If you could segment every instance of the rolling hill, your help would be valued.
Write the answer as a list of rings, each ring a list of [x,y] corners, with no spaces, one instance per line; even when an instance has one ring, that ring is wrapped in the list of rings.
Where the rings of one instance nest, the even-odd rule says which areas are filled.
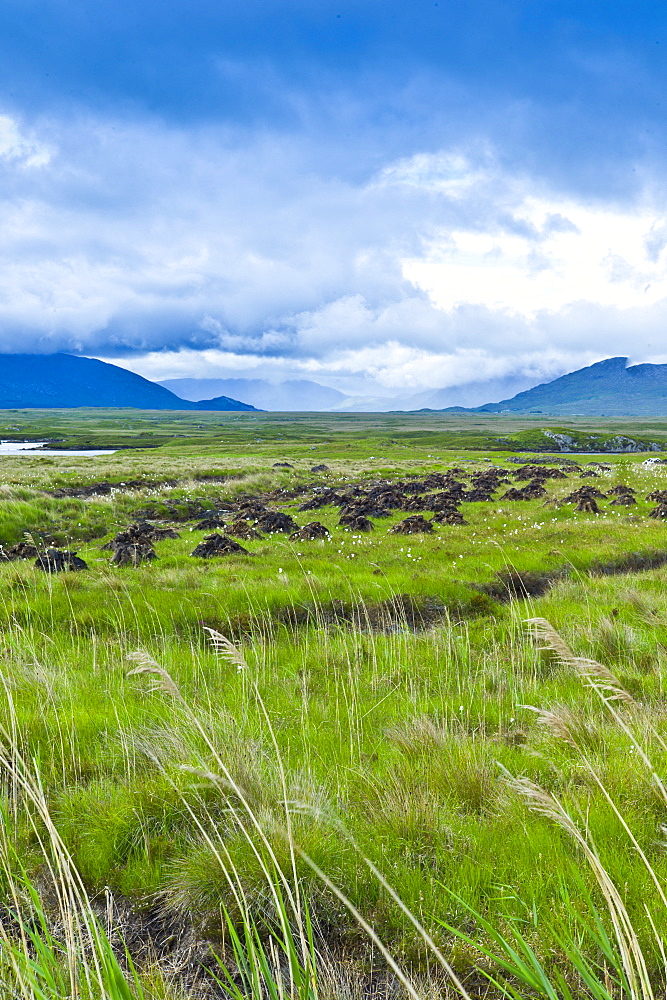
[[[256,410],[253,406],[225,396],[206,400],[192,401],[183,400],[165,388],[123,368],[99,360],[62,354],[44,355],[6,354],[0,356],[0,409],[92,407],[129,407],[141,409],[176,410]]]

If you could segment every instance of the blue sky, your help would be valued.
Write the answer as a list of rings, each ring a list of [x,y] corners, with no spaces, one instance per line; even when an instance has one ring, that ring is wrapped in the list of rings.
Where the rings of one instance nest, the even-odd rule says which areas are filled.
[[[113,360],[155,378],[191,376],[307,377],[353,391],[389,394],[519,374],[538,380],[616,353],[641,361],[667,361],[667,88],[667,8],[654,2],[506,2],[262,0],[204,2],[5,0],[0,16],[0,351],[71,351]]]

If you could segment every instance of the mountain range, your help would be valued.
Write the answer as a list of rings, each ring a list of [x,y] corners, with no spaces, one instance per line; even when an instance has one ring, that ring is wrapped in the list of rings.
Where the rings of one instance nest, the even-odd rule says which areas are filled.
[[[44,355],[6,354],[0,356],[0,409],[92,407],[130,407],[139,409],[240,411],[255,410],[253,406],[225,396],[205,400],[185,401],[159,384],[152,382],[133,372],[99,360],[62,354]]]
[[[156,383],[186,400],[195,400],[209,396],[232,396],[263,410],[274,411],[320,411],[333,410],[345,402],[348,397],[343,392],[308,380],[290,380],[280,383],[273,383],[263,379],[221,378],[202,379],[192,378],[179,378],[166,380]]]
[[[468,384],[457,389],[436,389],[396,399],[347,396],[338,390],[306,380],[292,380],[277,384],[259,379],[171,379],[159,384],[118,366],[94,359],[62,354],[46,355],[0,354],[0,409],[75,407],[123,407],[164,410],[253,411],[262,410],[283,411],[374,412],[428,410],[442,412],[499,413],[608,416],[667,416],[667,364],[644,364],[629,366],[627,357],[612,357],[494,402],[467,407],[450,405],[457,398],[483,397],[483,393],[523,384],[519,378]],[[212,398],[200,398],[209,392]]]
[[[667,364],[641,364],[628,367],[628,357],[613,357],[564,375],[548,383],[541,384],[507,399],[471,408],[447,407],[444,412],[511,413],[529,413],[551,415],[632,416],[667,416]]]
[[[450,406],[473,406],[490,399],[509,396],[533,385],[535,380],[527,376],[508,376],[503,378],[467,383],[460,386],[426,390],[394,396],[349,395],[339,390],[308,380],[289,380],[279,383],[261,379],[227,378],[179,378],[163,380],[157,383],[186,400],[194,400],[224,394],[251,404],[258,408],[269,411],[383,412],[415,410],[423,408],[438,409]]]

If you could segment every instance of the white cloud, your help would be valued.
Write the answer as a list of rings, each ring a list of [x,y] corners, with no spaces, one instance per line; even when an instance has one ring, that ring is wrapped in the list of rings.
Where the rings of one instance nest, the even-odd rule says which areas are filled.
[[[667,311],[667,207],[645,187],[634,204],[595,202],[548,190],[538,179],[510,173],[484,142],[475,149],[422,153],[381,165],[374,175],[355,182],[314,170],[312,152],[291,137],[247,136],[211,129],[177,131],[154,123],[55,122],[32,131],[0,116],[0,167],[8,182],[0,192],[0,350],[74,350],[115,360],[154,378],[190,375],[298,376],[388,393],[522,374],[546,378],[615,353],[645,360],[660,352]]]
[[[22,131],[17,121],[8,115],[0,115],[0,159],[14,162],[24,167],[40,167],[45,166],[49,163],[52,154],[48,146]]]
[[[558,311],[580,301],[623,309],[657,304],[667,298],[667,255],[655,236],[664,230],[665,220],[650,211],[592,207],[569,201],[548,200],[527,195],[513,210],[513,219],[525,224],[525,232],[509,233],[497,224],[482,232],[475,228],[461,228],[445,231],[440,239],[434,237],[425,253],[403,261],[404,275],[418,287],[426,291],[438,308],[448,311],[462,304],[474,304],[531,318],[541,310]],[[566,224],[549,228],[548,221],[559,216]]]

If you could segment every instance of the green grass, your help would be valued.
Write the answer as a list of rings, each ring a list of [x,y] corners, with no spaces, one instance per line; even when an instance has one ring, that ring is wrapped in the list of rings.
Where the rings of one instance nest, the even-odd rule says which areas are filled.
[[[659,883],[667,876],[664,848],[665,803],[628,737],[600,699],[567,664],[534,647],[522,622],[528,617],[548,618],[578,653],[607,665],[635,700],[617,709],[662,775],[667,764],[665,699],[667,651],[667,567],[601,577],[589,570],[633,552],[667,551],[667,524],[648,518],[647,492],[667,486],[667,472],[640,466],[642,455],[610,457],[611,471],[596,479],[549,481],[550,501],[588,482],[605,489],[620,481],[637,488],[637,507],[608,507],[598,517],[537,501],[464,504],[466,527],[441,526],[432,536],[390,536],[387,529],[406,514],[376,520],[374,533],[356,536],[338,527],[336,508],[297,513],[299,498],[279,504],[302,524],[315,518],[330,527],[330,540],[294,543],[280,534],[245,543],[252,555],[200,561],[189,555],[203,535],[183,518],[196,509],[214,509],[243,492],[404,476],[459,465],[481,470],[488,458],[511,469],[503,453],[444,449],[446,435],[489,434],[494,419],[505,434],[512,420],[486,417],[460,426],[445,416],[349,418],[198,414],[201,441],[191,415],[160,415],[164,435],[180,427],[190,436],[148,452],[123,451],[113,456],[7,459],[0,497],[0,541],[6,546],[28,533],[75,547],[91,569],[50,577],[27,563],[0,564],[1,673],[6,689],[0,720],[18,741],[25,761],[36,760],[51,817],[90,895],[106,888],[141,911],[151,906],[193,921],[200,937],[229,945],[230,927],[254,926],[258,942],[285,928],[279,904],[266,887],[269,866],[295,874],[304,905],[340,966],[371,976],[374,950],[333,885],[378,933],[397,961],[426,987],[434,956],[408,916],[367,865],[373,863],[463,978],[481,960],[475,946],[491,947],[488,925],[509,940],[518,926],[549,976],[564,960],[552,928],[576,938],[593,905],[604,912],[599,883],[564,829],[531,810],[506,777],[524,777],[555,797],[591,838],[632,919],[656,984],[665,976],[648,911],[661,912],[658,888],[593,774],[598,777],[641,844]],[[111,566],[101,543],[151,505],[177,526],[182,538],[156,543],[159,559],[136,568]],[[530,573],[564,573],[544,597],[503,605],[478,590],[508,566]],[[12,829],[12,843],[30,879],[40,883],[45,857],[27,807]],[[103,496],[56,498],[49,491],[60,486],[132,479],[148,485]],[[145,432],[158,416],[99,416],[85,435]],[[181,696],[152,693],[150,675],[131,674],[137,649],[167,671]],[[410,628],[396,595],[440,609],[425,629]],[[25,417],[36,437],[41,424],[84,434],[75,414]],[[233,638],[242,659],[220,655],[210,646],[206,626]],[[582,950],[596,962],[601,942],[581,933]],[[325,460],[331,470],[324,478],[310,474],[309,464]],[[635,433],[651,437],[664,429],[635,422]],[[224,426],[229,441],[215,444],[212,428]],[[293,460],[294,469],[272,469],[273,460]],[[235,476],[219,483],[195,478],[205,475]],[[614,433],[633,422],[608,422]]]

